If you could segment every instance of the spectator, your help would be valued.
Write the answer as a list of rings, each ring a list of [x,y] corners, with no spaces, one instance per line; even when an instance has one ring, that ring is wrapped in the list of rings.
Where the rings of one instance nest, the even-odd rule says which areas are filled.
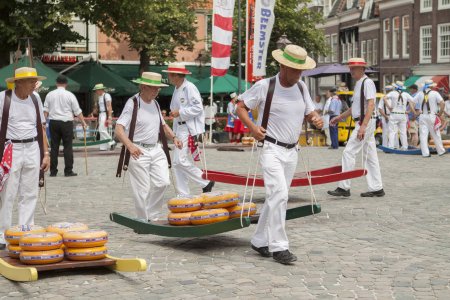
[[[316,95],[315,98],[315,100],[313,104],[314,104],[315,110],[319,115],[322,115],[324,107],[324,105],[321,101],[321,97],[320,95]]]
[[[329,146],[331,145],[331,140],[329,126],[330,115],[329,114],[329,109],[332,97],[328,90],[326,94],[327,99],[324,105],[323,112],[322,121],[323,119],[323,125],[322,130],[324,131],[326,138],[326,145]]]
[[[205,117],[205,139],[208,143],[210,140],[210,131],[211,131],[216,128],[215,127],[216,120],[215,119],[218,109],[216,102],[212,102],[212,106],[210,105],[211,103],[211,99],[212,98],[208,97],[208,102],[207,100],[204,107]]]
[[[342,103],[336,93],[337,90],[333,88],[333,89],[329,90],[329,94],[331,95],[331,100],[328,112],[330,120],[337,116],[341,113],[342,105]],[[331,141],[331,145],[328,149],[338,149],[339,147],[338,134],[338,124],[337,122],[334,124],[329,124],[329,128]]]
[[[449,132],[450,114],[450,90],[449,93],[446,95],[445,102],[444,114],[445,122],[443,126],[445,131],[445,134],[448,134]]]
[[[230,102],[228,103],[227,110],[228,117],[227,124],[224,130],[226,133],[227,131],[229,135],[229,139],[230,143],[234,143],[235,141],[235,136],[234,132],[235,120],[237,117],[235,114],[235,107],[237,96],[238,95],[234,92],[230,94]]]

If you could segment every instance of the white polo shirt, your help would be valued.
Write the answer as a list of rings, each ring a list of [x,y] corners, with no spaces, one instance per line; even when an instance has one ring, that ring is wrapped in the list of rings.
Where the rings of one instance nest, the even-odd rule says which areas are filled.
[[[138,98],[138,110],[135,129],[133,141],[148,144],[155,144],[158,142],[159,134],[159,129],[160,119],[165,124],[164,120],[162,116],[157,107],[156,100],[152,100],[150,103],[146,103],[140,98],[139,94],[134,95]],[[128,136],[133,110],[134,104],[133,100],[134,96],[127,101],[123,110],[116,124],[124,126],[127,136]]]
[[[6,139],[11,139],[22,140],[37,137],[36,124],[36,110],[33,102],[30,96],[25,100],[23,100],[17,97],[14,90],[12,93],[9,113],[9,117],[7,130]],[[37,93],[34,93],[38,101],[39,111],[41,118],[41,122],[45,125],[45,118],[43,114],[42,100]],[[0,125],[2,120],[3,108],[6,90],[0,93]]]
[[[353,102],[351,107],[352,111],[352,117],[355,118],[359,118],[361,113],[360,110],[361,110],[360,101],[361,85],[365,78],[367,78],[364,83],[364,92],[365,96],[364,113],[368,112],[367,111],[367,104],[369,99],[374,99],[372,100],[376,101],[376,88],[374,82],[369,78],[365,75],[363,77],[356,82],[354,89]],[[364,118],[364,116],[361,117]]]
[[[391,103],[391,101],[387,96],[382,98],[381,98],[378,104],[378,109],[380,109],[388,115],[389,115],[391,111],[389,109],[387,106],[388,104],[390,107]],[[385,104],[386,102],[386,106],[385,108]]]
[[[394,113],[400,113],[404,114],[406,111],[408,102],[413,100],[413,99],[407,92],[403,92],[401,93],[402,99],[402,101],[400,101],[400,95],[398,91],[392,91],[387,94],[387,98],[389,98],[391,102],[391,106],[393,114]]]
[[[283,87],[279,82],[279,74],[277,74],[275,88],[270,111],[267,129],[267,135],[280,141],[286,143],[297,143],[299,137],[301,132],[304,116],[309,114],[315,110],[315,108],[306,85],[303,81],[299,81],[303,88],[303,97],[297,84],[287,88]],[[239,97],[249,109],[258,109],[260,118],[258,118],[257,125],[260,126],[264,115],[264,108],[269,85],[270,78],[259,81],[243,94]]]
[[[438,104],[443,101],[443,99],[441,95],[436,91],[431,90],[428,94],[428,100],[430,107],[431,113],[435,113],[434,114],[438,113],[439,109],[439,105]],[[422,91],[417,93],[413,100],[419,106],[419,110],[422,110],[422,106],[424,99],[424,91],[423,93]],[[426,104],[424,104],[422,114],[428,114],[428,108]]]
[[[49,120],[57,120],[66,122],[69,121],[73,121],[74,117],[79,115],[82,111],[76,98],[74,94],[67,90],[63,87],[58,87],[57,89],[52,91],[48,93],[45,99],[44,106],[44,111],[48,112],[48,116]]]
[[[103,93],[102,95],[98,97],[98,101],[99,113],[103,113],[108,112],[104,109],[107,107],[105,102],[112,102],[112,98],[110,94],[106,93]]]

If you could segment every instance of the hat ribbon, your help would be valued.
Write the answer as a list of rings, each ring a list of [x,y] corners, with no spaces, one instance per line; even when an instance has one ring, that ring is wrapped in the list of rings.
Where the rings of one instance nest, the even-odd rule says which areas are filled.
[[[304,64],[306,61],[307,60],[297,59],[291,56],[285,52],[283,52],[283,57],[292,62],[300,64]]]
[[[159,80],[154,80],[148,79],[141,77],[139,80],[143,82],[155,84],[161,84],[161,80],[157,81]]]
[[[366,63],[364,62],[350,62],[347,64],[352,65],[366,65]]]
[[[22,72],[24,73],[19,73],[15,75],[15,78],[32,77],[37,77],[37,72]]]
[[[189,71],[185,68],[178,68],[170,67],[169,66],[168,71],[173,71],[184,72]]]

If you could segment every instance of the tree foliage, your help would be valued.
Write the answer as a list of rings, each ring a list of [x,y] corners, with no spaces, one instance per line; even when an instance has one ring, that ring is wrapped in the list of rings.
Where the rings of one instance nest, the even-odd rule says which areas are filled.
[[[71,14],[64,9],[64,1],[34,0],[27,0],[17,1],[9,0],[0,2],[0,66],[9,64],[9,53],[17,49],[19,39],[25,37],[31,37],[34,54],[39,55],[45,52],[51,52],[55,50],[59,44],[66,42],[74,42],[82,38],[80,35],[73,31],[70,25],[71,18]]]

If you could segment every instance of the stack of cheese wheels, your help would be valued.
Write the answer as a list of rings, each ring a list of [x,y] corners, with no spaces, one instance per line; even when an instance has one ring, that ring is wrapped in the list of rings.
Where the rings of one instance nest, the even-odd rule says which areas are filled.
[[[239,194],[234,192],[207,192],[209,193],[204,193],[202,194],[203,198],[203,205],[202,209],[203,209],[225,208],[235,206],[239,201]]]
[[[58,222],[60,223],[55,223],[51,225],[50,225],[46,228],[47,232],[54,232],[59,234],[62,235],[66,232],[71,231],[79,231],[88,230],[88,226],[82,223],[74,222],[76,223],[64,222]]]
[[[216,209],[208,209],[192,212],[190,219],[191,223],[194,225],[201,225],[214,223],[224,221],[229,219],[229,213],[227,209],[223,208],[218,208]]]
[[[252,137],[243,137],[242,140],[242,144],[245,145],[252,145],[254,143],[255,139]]]
[[[33,233],[24,235],[20,238],[19,245],[21,249],[20,258],[21,262],[25,264],[47,264],[56,263],[62,261],[64,257],[64,253],[61,248],[62,244],[62,237],[60,234],[52,232],[47,232],[45,233]]]
[[[239,203],[235,206],[231,207],[228,208],[230,218],[237,218],[241,216],[242,208],[243,210],[243,217],[251,216],[257,213],[257,207],[255,203],[248,203],[248,202],[244,204],[243,203]]]
[[[65,232],[63,236],[63,240],[65,247],[65,251],[66,257],[70,260],[82,261],[97,260],[101,259],[105,257],[107,253],[107,249],[105,246],[108,240],[108,235],[106,231],[100,230],[85,230],[81,231],[69,231]]]
[[[191,212],[201,210],[203,203],[203,196],[179,196],[168,201],[168,207],[171,212],[168,216],[168,220],[169,224],[174,225],[189,225],[191,224],[190,220]]]
[[[24,235],[30,233],[41,233],[46,231],[43,227],[35,225],[18,225],[5,230],[4,235],[5,239],[8,243],[8,253],[10,257],[19,258],[21,250],[19,244],[20,238]]]

